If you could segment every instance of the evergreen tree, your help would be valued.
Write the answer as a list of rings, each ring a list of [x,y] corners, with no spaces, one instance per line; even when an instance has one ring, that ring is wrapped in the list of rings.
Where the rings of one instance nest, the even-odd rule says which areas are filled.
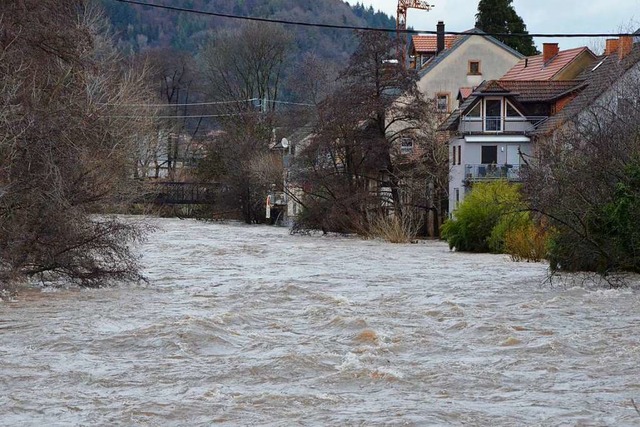
[[[512,4],[512,0],[480,0],[476,17],[476,27],[487,33],[520,34],[526,34],[526,37],[520,37],[498,36],[496,38],[524,55],[529,56],[535,55],[539,53],[536,48],[532,37],[528,36],[528,32],[522,18],[516,12]]]

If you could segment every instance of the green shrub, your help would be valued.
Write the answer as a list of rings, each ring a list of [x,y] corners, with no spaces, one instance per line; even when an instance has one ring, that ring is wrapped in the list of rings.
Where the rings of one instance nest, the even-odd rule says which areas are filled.
[[[589,206],[579,224],[566,222],[555,225],[559,230],[553,239],[549,255],[550,265],[553,270],[576,271],[592,271],[604,274],[617,271],[626,271],[640,273],[640,162],[636,161],[624,169],[619,181],[613,185],[609,200],[603,200],[602,203]]]
[[[550,232],[543,227],[535,223],[528,217],[528,222],[510,229],[505,233],[504,246],[504,252],[510,255],[513,261],[524,261],[539,262],[547,257],[550,238]]]
[[[522,213],[525,207],[520,195],[519,186],[501,180],[488,183],[478,183],[474,185],[473,189],[465,198],[454,213],[454,218],[449,220],[442,226],[441,235],[449,244],[450,248],[460,251],[479,252],[503,252],[506,232],[513,226],[523,223],[526,218]]]

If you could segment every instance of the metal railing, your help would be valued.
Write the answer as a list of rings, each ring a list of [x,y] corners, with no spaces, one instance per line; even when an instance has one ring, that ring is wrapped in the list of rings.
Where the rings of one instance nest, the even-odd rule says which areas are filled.
[[[503,179],[516,182],[521,180],[520,173],[521,165],[501,164],[500,165],[494,164],[465,164],[465,181],[470,182]]]
[[[497,116],[475,117],[466,116],[461,118],[459,131],[463,133],[502,133],[500,132],[526,134],[534,130],[549,118],[545,116],[511,117]]]

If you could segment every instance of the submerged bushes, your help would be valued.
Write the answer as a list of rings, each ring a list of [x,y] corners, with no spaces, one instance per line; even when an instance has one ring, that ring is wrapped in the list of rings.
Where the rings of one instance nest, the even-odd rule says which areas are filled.
[[[455,212],[455,218],[449,220],[442,226],[442,236],[449,244],[450,248],[460,251],[477,252],[508,253],[515,260],[539,261],[545,257],[548,233],[544,228],[536,224],[526,204],[522,199],[519,186],[501,180],[493,182],[476,184]]]
[[[370,235],[375,238],[379,238],[391,243],[410,243],[415,242],[423,224],[422,216],[414,214],[411,210],[406,210],[400,215],[381,215],[374,219],[370,227]]]

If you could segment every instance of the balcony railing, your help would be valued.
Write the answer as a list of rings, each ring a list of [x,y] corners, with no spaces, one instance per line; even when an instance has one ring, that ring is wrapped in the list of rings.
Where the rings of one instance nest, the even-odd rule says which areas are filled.
[[[494,116],[478,117],[467,117],[461,118],[459,129],[460,133],[507,133],[526,134],[534,130],[549,118],[547,116],[509,117]]]
[[[471,182],[504,179],[516,182],[521,181],[520,173],[521,165],[501,164],[502,165],[490,164],[467,164],[465,167],[465,182]]]

